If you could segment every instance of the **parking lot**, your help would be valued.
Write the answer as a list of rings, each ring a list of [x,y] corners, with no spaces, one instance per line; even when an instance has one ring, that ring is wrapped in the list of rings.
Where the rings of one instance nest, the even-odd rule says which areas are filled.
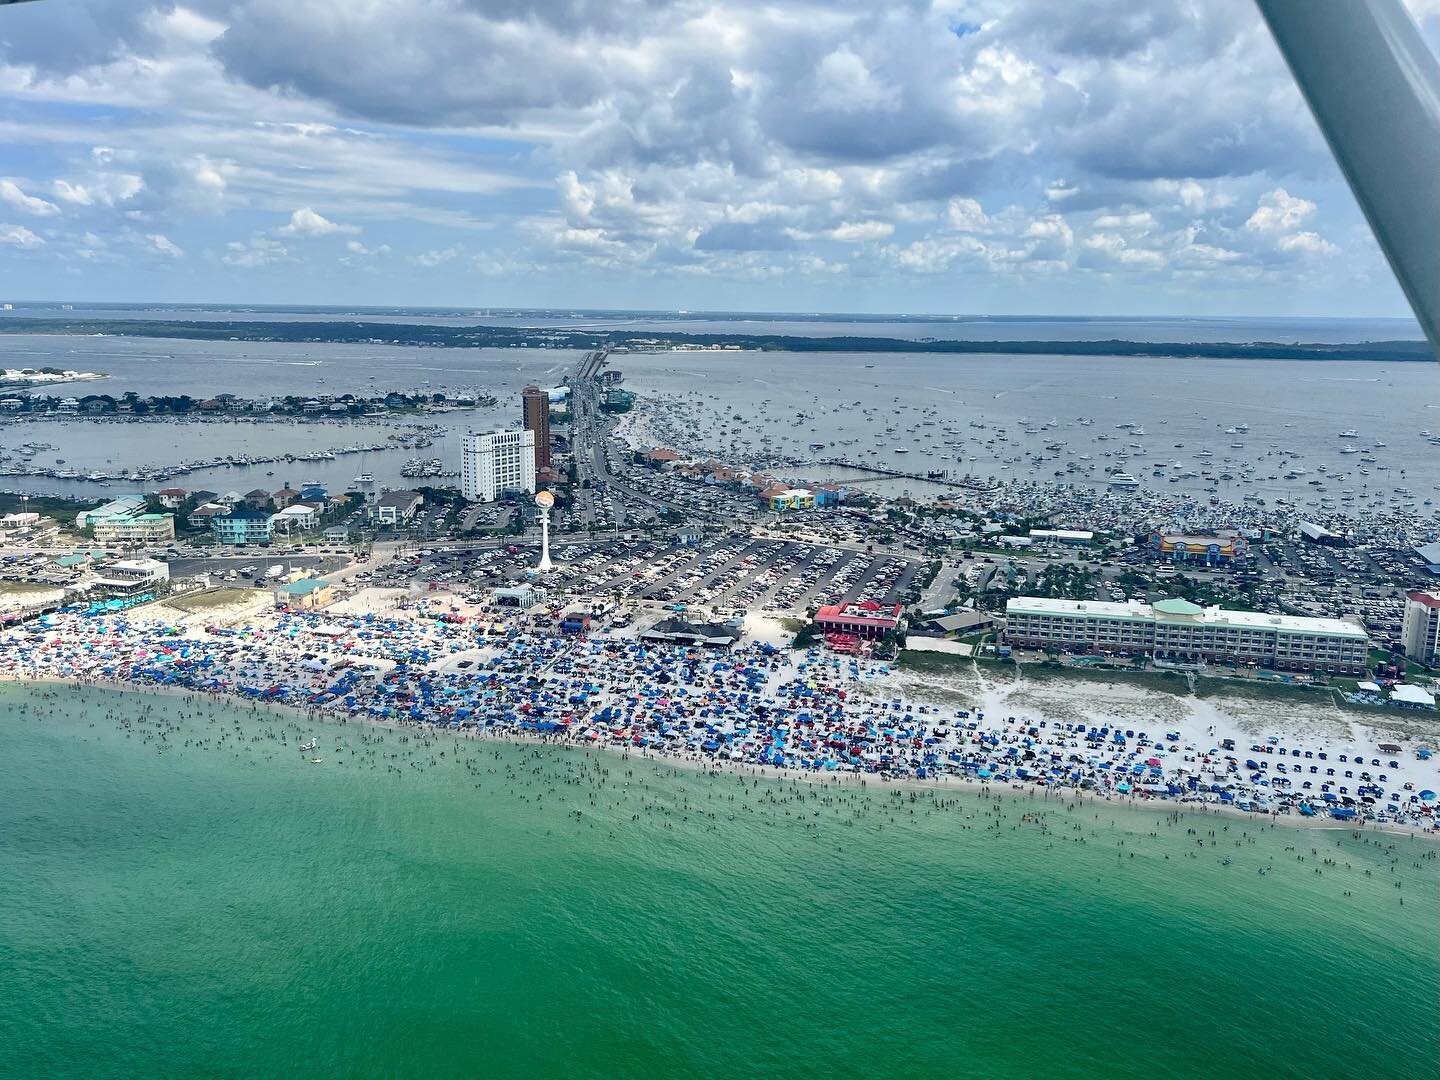
[[[919,564],[894,555],[874,555],[807,544],[732,534],[696,544],[641,539],[570,544],[552,552],[558,565],[542,582],[549,591],[599,599],[707,606],[714,609],[798,613],[821,604],[872,600],[884,604],[900,602]],[[483,551],[425,550],[361,575],[356,583],[402,587],[418,580],[461,590],[493,588],[522,578],[534,561],[534,550],[501,548]]]
[[[337,554],[296,554],[268,551],[262,553],[253,551],[230,556],[195,558],[172,557],[169,561],[171,577],[177,579],[208,575],[214,580],[250,585],[272,583],[297,570],[304,570],[313,575],[322,576],[347,565],[348,557]],[[273,574],[272,568],[278,566],[282,568],[281,574]]]

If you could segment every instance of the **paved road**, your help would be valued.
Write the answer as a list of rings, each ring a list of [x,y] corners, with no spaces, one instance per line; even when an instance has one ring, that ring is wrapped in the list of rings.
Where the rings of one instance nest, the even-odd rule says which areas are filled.
[[[576,461],[578,479],[605,484],[608,490],[623,497],[628,502],[660,513],[673,508],[692,516],[714,520],[729,525],[731,521],[723,516],[669,503],[636,490],[609,469],[607,447],[610,441],[610,423],[599,409],[599,388],[596,378],[607,357],[605,352],[586,353],[577,367],[571,381],[572,435],[572,452]]]

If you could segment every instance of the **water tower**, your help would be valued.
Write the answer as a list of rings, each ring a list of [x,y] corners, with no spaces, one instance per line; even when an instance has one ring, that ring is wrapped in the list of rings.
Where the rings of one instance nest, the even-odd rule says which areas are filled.
[[[550,514],[555,502],[554,494],[547,490],[542,490],[535,495],[535,504],[539,511],[541,530],[541,555],[535,571],[545,573],[553,568],[549,551],[549,532]]]

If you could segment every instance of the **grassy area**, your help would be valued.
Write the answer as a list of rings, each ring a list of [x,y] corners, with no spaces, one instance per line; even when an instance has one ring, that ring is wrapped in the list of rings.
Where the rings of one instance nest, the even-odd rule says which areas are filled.
[[[263,590],[230,588],[222,588],[187,596],[173,597],[165,601],[166,606],[191,614],[222,608],[253,600],[261,594]]]
[[[1370,667],[1374,668],[1381,664],[1400,663],[1404,664],[1406,675],[1410,677],[1434,674],[1422,664],[1408,659],[1398,654],[1393,654],[1383,650],[1372,648],[1369,652],[1368,662]]]
[[[72,500],[33,495],[25,499],[15,494],[0,494],[0,515],[12,513],[28,512],[37,513],[66,525],[73,525],[77,513],[83,509],[92,509],[102,504],[102,500],[90,499]]]
[[[901,669],[921,674],[954,674],[958,672],[971,673],[976,665],[1000,665],[1013,668],[1013,660],[988,656],[965,657],[952,653],[916,651],[908,649],[901,651],[896,665]]]

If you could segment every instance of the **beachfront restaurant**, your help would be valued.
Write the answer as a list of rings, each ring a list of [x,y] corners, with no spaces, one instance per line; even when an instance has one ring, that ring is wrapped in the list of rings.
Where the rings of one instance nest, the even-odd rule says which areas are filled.
[[[827,605],[820,607],[814,619],[815,625],[826,635],[841,635],[866,640],[879,640],[888,632],[896,629],[899,623],[902,607],[898,604],[883,606],[873,601],[865,601],[857,604],[843,605]]]
[[[283,583],[274,588],[274,598],[276,607],[287,608],[295,610],[310,610],[326,606],[333,598],[334,588],[331,583],[322,579],[303,579],[296,581]]]

